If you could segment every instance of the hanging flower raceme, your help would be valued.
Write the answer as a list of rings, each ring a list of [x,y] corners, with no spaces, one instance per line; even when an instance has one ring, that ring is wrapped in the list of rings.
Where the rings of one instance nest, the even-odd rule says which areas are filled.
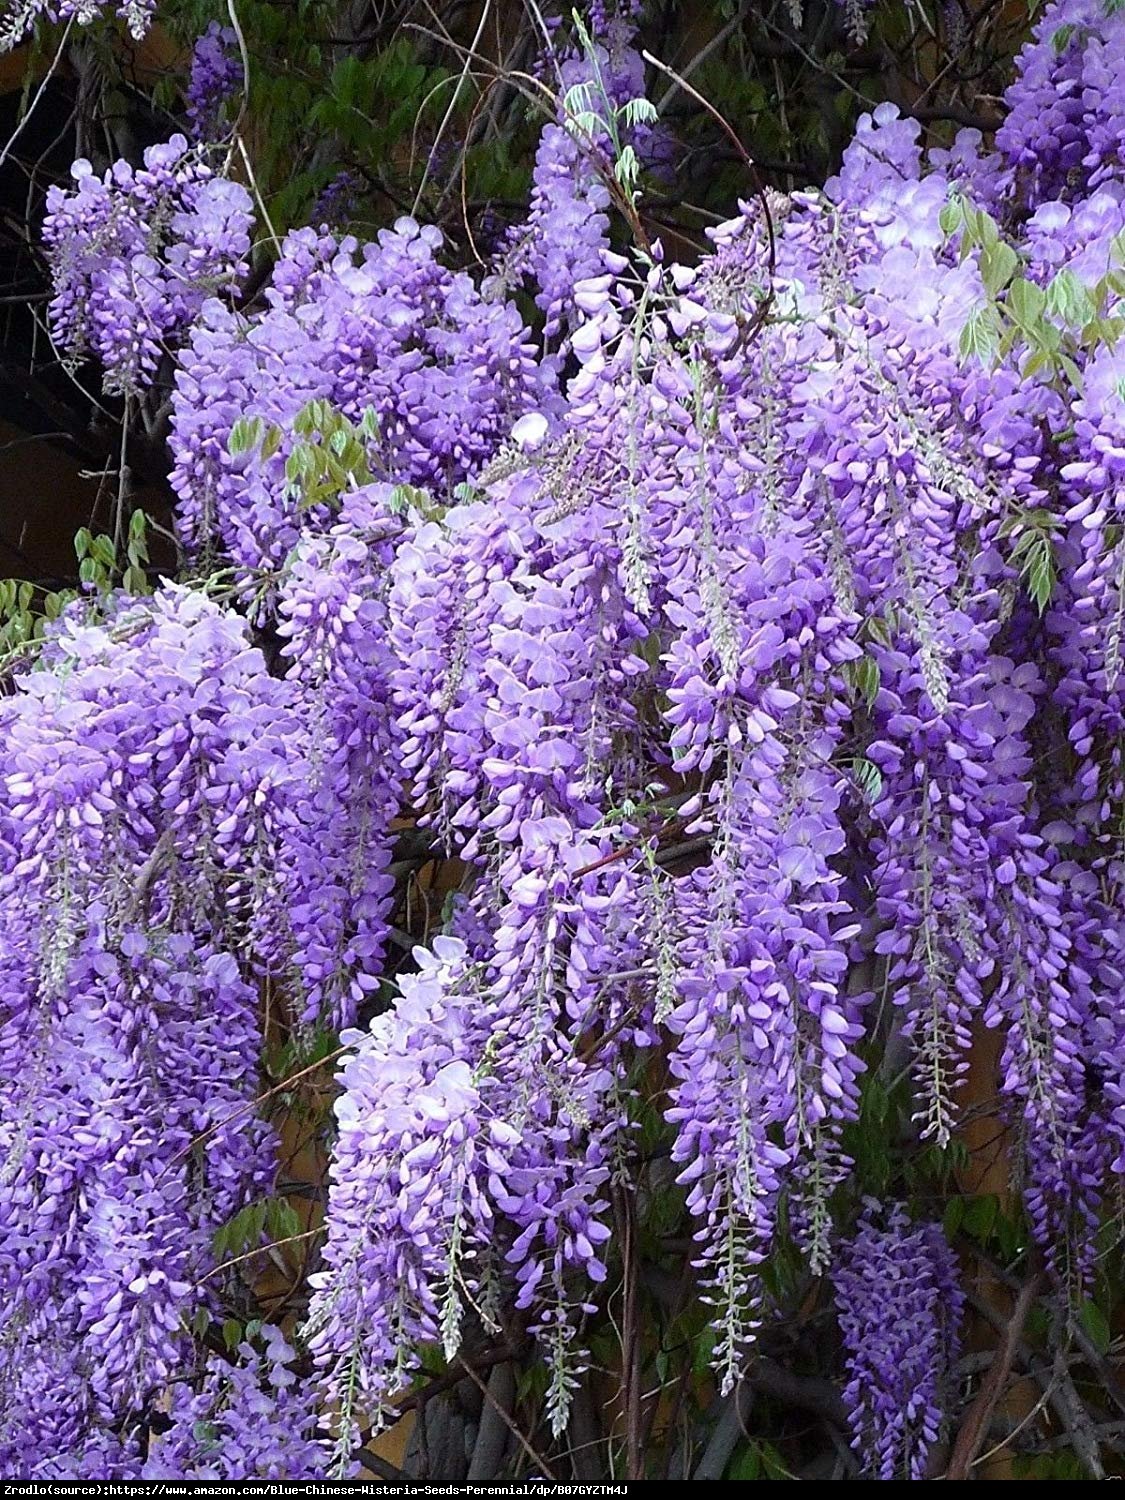
[[[338,1129],[329,1200],[329,1232],[306,1332],[312,1351],[328,1372],[328,1393],[340,1406],[341,1456],[350,1451],[352,1429],[360,1413],[378,1423],[416,1364],[418,1344],[441,1340],[452,1358],[459,1347],[466,1300],[488,1304],[484,1286],[494,1234],[492,1201],[510,1170],[508,1155],[518,1137],[489,1106],[495,1083],[489,1061],[489,1016],[479,1002],[478,979],[461,942],[438,937],[432,953],[416,950],[419,973],[404,978],[395,1010],[373,1022],[368,1032],[346,1034],[354,1049],[341,1070],[343,1092],[336,1106]]]
[[[959,1286],[956,1260],[937,1224],[913,1226],[902,1207],[883,1208],[869,1201],[856,1232],[834,1273],[838,1314],[850,1381],[843,1396],[850,1410],[854,1446],[870,1478],[882,1480],[924,1479],[929,1452],[941,1434],[948,1380],[956,1357],[964,1296]]]
[[[140,170],[120,160],[99,179],[88,162],[80,160],[72,166],[73,189],[50,188],[44,229],[54,293],[49,310],[52,334],[68,358],[77,362],[89,352],[101,362],[108,391],[132,395],[153,383],[162,357],[191,326],[206,300],[235,291],[247,271],[253,221],[250,198],[244,186],[213,174],[199,149],[177,134],[168,143],[148,148]]]
[[[381,583],[391,559],[390,540],[400,527],[388,504],[388,487],[373,486],[348,497],[338,526],[326,535],[299,543],[286,570],[279,606],[300,726],[300,742],[287,748],[303,758],[302,797],[293,800],[282,844],[290,928],[304,1021],[327,1020],[336,1028],[352,1022],[357,1003],[379,983],[393,880],[385,873],[390,854],[389,826],[402,798],[397,779],[401,751],[390,707],[394,662],[387,637],[387,612]]]
[[[1114,0],[1053,0],[1036,19],[1034,39],[1016,59],[1017,77],[1004,96],[1008,115],[996,135],[996,145],[1006,167],[1000,191],[1032,206],[1052,199],[1083,197],[1103,183],[1119,178],[1124,164],[1125,129],[1119,105],[1118,84],[1125,61],[1125,16]]]
[[[295,1480],[324,1478],[328,1457],[326,1441],[319,1435],[316,1405],[292,1368],[297,1356],[279,1328],[266,1324],[258,1334],[261,1350],[245,1340],[235,1349],[233,1360],[211,1357],[200,1386],[174,1385],[171,1391],[172,1424],[152,1442],[139,1476],[145,1479],[242,1480],[249,1478]]]
[[[245,83],[242,61],[236,46],[236,35],[232,28],[220,26],[218,22],[212,22],[205,33],[198,38],[193,49],[190,77],[185,102],[186,113],[193,139],[203,142],[212,142],[221,136],[223,109]]]
[[[855,651],[831,614],[830,583],[815,566],[761,541],[753,548],[716,547],[696,585],[669,612],[682,628],[670,654],[669,722],[677,772],[714,772],[696,821],[714,839],[713,855],[675,893],[684,939],[676,960],[682,999],[667,1019],[678,1040],[670,1065],[677,1080],[668,1117],[678,1130],[672,1158],[682,1164],[689,1209],[702,1220],[699,1237],[716,1307],[717,1356],[725,1390],[739,1378],[754,1325],[754,1264],[768,1252],[779,1197],[798,1153],[811,1150],[824,1170],[808,1212],[794,1215],[819,1264],[825,1255],[823,1218],[833,1173],[826,1163],[833,1124],[854,1111],[860,1064],[850,1045],[860,1038],[859,997],[846,997],[847,940],[857,935],[830,861],[845,845],[838,817],[840,790],[829,759],[847,709],[840,669]],[[815,705],[820,727],[809,743],[796,726],[802,704]],[[770,1138],[770,1126],[780,1126],[783,1146]]]
[[[607,269],[612,183],[621,183],[626,194],[633,191],[641,162],[660,158],[664,142],[651,125],[656,113],[644,98],[644,68],[635,46],[635,28],[629,17],[604,18],[601,30],[592,16],[593,36],[584,36],[582,50],[554,64],[561,98],[560,119],[544,126],[536,153],[528,218],[512,230],[498,263],[502,279],[525,278],[535,287],[536,302],[544,316],[544,338],[548,340],[570,333],[584,319],[578,285]]]
[[[78,1479],[103,1481],[139,1478],[143,1462],[141,1441],[136,1431],[121,1431],[97,1418],[85,1363],[76,1360],[72,1331],[65,1325],[47,1330],[32,1345],[24,1344],[13,1359],[6,1343],[2,1360],[4,1403],[0,1424],[0,1472],[36,1480]]]
[[[211,301],[205,309],[177,376],[172,418],[173,486],[180,498],[179,526],[187,544],[198,556],[215,547],[248,570],[282,562],[305,526],[331,523],[331,506],[310,496],[295,448],[293,422],[313,401],[326,401],[361,433],[371,478],[430,488],[444,499],[479,472],[527,409],[540,405],[549,388],[552,367],[537,364],[534,347],[514,305],[484,300],[469,276],[447,270],[436,257],[441,234],[405,218],[368,246],[304,230],[287,237],[261,314],[246,317]],[[283,435],[271,451],[264,443],[232,454],[230,440],[236,423],[254,421]]]
[[[176,1377],[187,1354],[186,1321],[209,1305],[201,1275],[212,1268],[211,1235],[245,1203],[268,1192],[274,1168],[270,1139],[248,1104],[256,1092],[260,1035],[253,961],[245,946],[258,894],[242,893],[246,856],[264,836],[264,807],[284,794],[292,719],[287,688],[270,678],[241,621],[197,595],[168,588],[149,603],[127,604],[100,626],[66,618],[0,713],[5,768],[0,903],[6,935],[0,1081],[0,1273],[5,1291],[1,1339],[5,1409],[29,1364],[50,1363],[64,1347],[84,1382],[89,1429],[65,1451],[99,1441]],[[49,1380],[41,1388],[43,1444],[58,1416]],[[40,1441],[40,1406],[24,1411],[29,1456]]]

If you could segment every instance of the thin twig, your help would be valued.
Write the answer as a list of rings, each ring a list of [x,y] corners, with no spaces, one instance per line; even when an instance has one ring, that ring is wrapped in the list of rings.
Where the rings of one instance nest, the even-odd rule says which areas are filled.
[[[519,1426],[497,1401],[486,1384],[467,1361],[461,1358],[459,1364],[485,1399],[493,1407],[537,1468],[539,1476],[553,1483],[558,1483],[557,1477],[546,1462],[524,1435]]]
[[[616,1185],[614,1195],[618,1232],[621,1244],[622,1278],[622,1325],[621,1329],[623,1396],[626,1424],[625,1479],[630,1481],[643,1479],[641,1380],[640,1360],[641,1340],[637,1312],[637,1280],[634,1254],[635,1235],[628,1181]]]
[[[767,233],[769,252],[769,275],[771,286],[770,294],[765,300],[764,308],[759,316],[762,321],[772,299],[772,283],[776,265],[776,244],[773,220],[766,195],[753,160],[735,130],[719,111],[679,74],[648,51],[643,49],[642,58],[669,76],[686,92],[710,114],[732,143],[753,179],[756,194],[762,207]]]
[[[431,147],[415,197],[412,210],[412,217],[416,217],[430,174],[430,166],[458,102],[463,85],[470,72],[471,59],[480,42],[491,7],[491,0],[485,0],[477,29],[470,47],[465,57],[461,73]]]
[[[243,84],[238,113],[231,129],[232,136],[238,136],[249,105],[250,91],[250,70],[247,46],[235,5],[233,0],[227,0],[228,13],[238,46],[243,74]]]
[[[239,1264],[255,1258],[281,1246],[307,1240],[325,1232],[327,1225],[321,1224],[309,1230],[258,1247],[238,1256],[223,1262],[205,1273],[193,1284],[197,1289],[213,1277]]]
[[[989,1421],[1003,1390],[1012,1367],[1025,1325],[1043,1281],[1042,1271],[1034,1271],[1021,1288],[1007,1326],[1007,1330],[988,1375],[982,1385],[958,1433],[946,1475],[948,1480],[967,1480],[984,1440]]]
[[[351,1050],[351,1044],[343,1044],[308,1066],[283,1080],[278,1084],[239,1106],[225,1117],[194,1137],[188,1144],[172,1157],[160,1175],[162,1177],[194,1149],[205,1142],[229,1124],[255,1109],[274,1095],[287,1089],[294,1083]]]
[[[737,11],[684,66],[678,78],[669,86],[656,105],[658,114],[663,115],[672,99],[682,86],[682,81],[694,73],[711,54],[723,45],[731,34],[742,24],[749,10],[749,0],[743,0]]]
[[[253,193],[262,215],[263,220],[276,248],[280,251],[281,243],[272,221],[241,134],[235,137],[238,149],[242,158]]]
[[[19,121],[0,154],[0,168],[6,162],[14,145],[32,116],[61,62],[63,54],[74,20],[73,15],[68,21],[54,57],[29,107]]]

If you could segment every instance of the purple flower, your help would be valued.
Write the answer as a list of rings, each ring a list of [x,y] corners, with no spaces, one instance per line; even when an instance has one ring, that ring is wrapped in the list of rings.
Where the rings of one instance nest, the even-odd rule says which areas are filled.
[[[193,139],[200,141],[214,141],[221,130],[221,119],[225,104],[232,99],[243,84],[242,62],[237,50],[234,30],[213,21],[196,42],[193,49],[190,79],[186,96],[186,111]]]
[[[843,1396],[850,1411],[854,1446],[871,1478],[882,1480],[918,1480],[925,1477],[928,1454],[942,1432],[946,1384],[957,1355],[963,1301],[956,1260],[937,1224],[913,1225],[899,1205],[886,1210],[869,1200],[854,1237],[834,1273],[837,1306],[849,1380]]]
[[[92,352],[104,366],[106,390],[129,394],[153,384],[161,358],[192,324],[207,299],[236,289],[248,268],[252,214],[249,196],[241,185],[214,177],[199,152],[180,134],[164,145],[148,148],[140,171],[120,160],[99,180],[87,161],[77,161],[71,170],[76,186],[70,193],[56,186],[49,189],[44,233],[55,291],[49,309],[52,334],[72,361]]]

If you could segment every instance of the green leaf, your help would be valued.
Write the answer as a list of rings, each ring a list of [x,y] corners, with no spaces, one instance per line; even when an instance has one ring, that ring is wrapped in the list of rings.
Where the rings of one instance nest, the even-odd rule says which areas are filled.
[[[864,1122],[880,1126],[886,1121],[890,1105],[890,1100],[886,1088],[876,1076],[871,1075],[863,1091],[862,1114]]]
[[[963,1225],[966,1233],[980,1241],[987,1240],[995,1225],[999,1210],[998,1198],[990,1193],[973,1198],[966,1208],[963,1219]]]
[[[953,1241],[961,1228],[964,1221],[966,1208],[966,1199],[961,1196],[955,1196],[950,1199],[946,1205],[943,1215],[943,1229],[947,1239]]]
[[[656,107],[647,99],[642,97],[638,97],[630,100],[624,105],[621,112],[626,125],[631,128],[639,124],[650,124],[657,120],[658,114]]]
[[[1020,263],[1019,256],[1008,244],[999,241],[982,249],[980,260],[980,271],[986,290],[994,297],[1008,285]]]
[[[984,210],[965,203],[963,209],[963,216],[965,232],[962,249],[964,251],[975,246],[984,248],[997,244],[1000,239],[999,227],[994,219]]]
[[[716,1338],[715,1330],[709,1324],[700,1333],[693,1342],[692,1349],[692,1369],[694,1374],[698,1376],[706,1375],[711,1368]]]
[[[329,81],[329,87],[332,94],[339,103],[347,108],[354,106],[365,94],[365,66],[362,60],[354,54],[349,53],[337,63]]]
[[[946,236],[952,235],[957,229],[961,228],[964,222],[964,203],[960,197],[953,197],[944,204],[939,216],[939,225]]]
[[[1007,1262],[1014,1260],[1027,1244],[1027,1229],[1022,1213],[1018,1209],[1014,1213],[1002,1214],[998,1217],[995,1234],[1001,1257]]]
[[[1046,304],[1046,294],[1042,288],[1025,278],[1017,278],[1008,289],[1007,307],[1009,314],[1022,330],[1030,333],[1042,320]]]
[[[881,675],[878,662],[871,655],[864,655],[851,663],[849,676],[856,691],[869,707],[874,703],[881,685]]]
[[[283,438],[282,428],[274,424],[270,424],[266,429],[261,443],[261,456],[263,461],[267,461],[275,455],[279,449]]]
[[[1083,385],[1083,377],[1082,372],[1074,360],[1067,355],[1061,353],[1058,357],[1058,364],[1067,377],[1075,391],[1081,392]]]
[[[301,1233],[300,1220],[295,1210],[287,1200],[280,1198],[272,1198],[268,1203],[267,1229],[271,1240],[278,1241],[289,1239]]]
[[[563,99],[563,108],[566,114],[575,117],[593,112],[592,86],[589,81],[583,81],[575,84],[568,89]]]
[[[302,445],[293,448],[287,458],[285,466],[285,477],[288,484],[297,485],[306,474],[308,466],[308,450]]]
[[[959,346],[962,359],[978,358],[985,366],[993,363],[999,350],[999,330],[995,308],[989,303],[972,311],[961,333]]]
[[[762,1467],[761,1458],[757,1444],[751,1443],[741,1449],[732,1460],[727,1471],[727,1479],[732,1480],[752,1481],[762,1478]]]
[[[892,635],[892,623],[888,616],[871,616],[865,623],[866,632],[872,640],[886,647],[890,647]]]
[[[614,174],[618,182],[629,191],[637,182],[639,172],[639,164],[635,151],[631,145],[625,145],[614,166]]]
[[[297,414],[293,421],[293,430],[295,434],[304,437],[310,436],[315,429],[316,425],[315,414],[319,403],[314,400],[306,404]]]
[[[761,1447],[761,1458],[764,1477],[770,1480],[782,1480],[790,1477],[776,1449],[768,1442],[762,1442]]]
[[[1069,268],[1064,268],[1056,274],[1047,288],[1046,307],[1048,314],[1059,319],[1068,326],[1083,325],[1092,320],[1097,312],[1092,293]]]
[[[1084,1330],[1099,1353],[1105,1355],[1109,1350],[1112,1338],[1110,1326],[1104,1313],[1094,1302],[1088,1301],[1079,1309],[1079,1320]]]
[[[1041,533],[1024,533],[1031,538],[1026,547],[1021,546],[1025,538],[1021,536],[1016,545],[1023,554],[1021,574],[1029,594],[1039,613],[1043,613],[1052,596],[1055,582],[1055,570],[1052,540],[1050,535]]]
[[[1094,319],[1082,329],[1081,342],[1086,349],[1094,349],[1101,344],[1112,351],[1125,330],[1125,319],[1115,316]]]
[[[261,418],[239,418],[233,426],[228,441],[228,451],[235,456],[249,451],[255,447],[260,440],[262,425]]]
[[[873,804],[878,801],[882,793],[883,785],[882,773],[874,763],[863,757],[856,757],[852,763],[853,775],[861,794],[868,803]]]

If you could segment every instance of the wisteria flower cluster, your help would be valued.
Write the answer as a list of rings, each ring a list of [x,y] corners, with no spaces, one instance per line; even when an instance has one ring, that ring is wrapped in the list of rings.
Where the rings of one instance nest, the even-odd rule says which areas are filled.
[[[565,333],[582,315],[574,300],[575,285],[606,270],[610,241],[610,212],[613,186],[631,195],[639,162],[657,163],[665,141],[661,130],[653,127],[655,112],[645,98],[644,65],[635,47],[635,18],[627,7],[601,8],[591,17],[595,37],[583,36],[585,46],[573,53],[552,58],[563,103],[558,120],[549,122],[541,132],[532,177],[532,189],[527,219],[510,232],[497,263],[502,282],[520,278],[531,284],[544,319],[543,335],[547,342]]]
[[[346,1472],[359,1433],[386,1420],[429,1343],[455,1358],[467,1338],[516,1318],[543,1351],[551,1430],[562,1435],[614,1254],[612,1227],[635,1198],[637,1120],[655,1125],[687,1206],[721,1391],[741,1380],[768,1305],[762,1266],[784,1234],[836,1291],[857,1452],[879,1479],[920,1478],[938,1431],[961,1304],[956,1264],[938,1229],[868,1205],[847,1249],[849,1150],[872,1058],[902,1057],[919,1135],[940,1153],[959,1130],[962,1078],[982,1027],[1000,1032],[997,1086],[1028,1222],[1059,1288],[1073,1298],[1088,1283],[1103,1209],[1125,1165],[1122,873],[1125,363],[1111,337],[1125,292],[1117,57],[1125,43],[1125,7],[1055,0],[1023,57],[994,152],[972,131],[927,154],[917,125],[887,104],[867,116],[825,190],[762,194],[717,229],[698,265],[671,264],[659,243],[609,249],[610,181],[634,207],[617,108],[642,96],[635,51],[610,37],[574,60],[566,111],[544,129],[525,261],[556,356],[544,356],[502,286],[445,268],[440,234],[406,217],[369,246],[306,229],[287,237],[259,311],[205,299],[181,222],[227,191],[175,142],[144,169],[179,199],[159,255],[142,247],[149,177],[123,169],[52,201],[58,337],[90,340],[123,390],[152,376],[159,341],[113,298],[140,259],[164,289],[185,268],[171,436],[179,524],[197,576],[94,620],[69,615],[0,707],[1,970],[6,996],[0,1266],[9,1295],[0,1336],[10,1390],[43,1379],[28,1435],[4,1437],[25,1464],[130,1472],[129,1414],[176,1381],[213,1224],[269,1181],[268,1140],[251,1112],[227,1118],[251,1094],[260,983],[283,992],[297,1025],[347,1027],[325,1233],[304,1339],[333,1425],[333,1472]],[[398,817],[460,872],[456,889],[384,1003]],[[235,1427],[289,1362],[272,1344],[194,1382],[201,1411],[227,1381]],[[246,251],[208,237],[231,278]],[[294,1417],[294,1472],[314,1461]],[[280,647],[270,669],[250,630]]]
[[[8,859],[0,892],[5,932],[0,1210],[0,1270],[6,1295],[0,1333],[5,1393],[2,1468],[56,1476],[157,1399],[188,1358],[187,1324],[215,1310],[214,1235],[241,1207],[270,1193],[275,1170],[273,1141],[253,1108],[262,1044],[258,987],[269,978],[301,997],[298,1023],[349,1021],[359,997],[377,981],[387,902],[378,839],[385,838],[387,761],[359,739],[369,702],[358,679],[336,700],[331,672],[353,661],[345,641],[314,640],[283,682],[270,675],[241,618],[193,591],[168,587],[150,603],[123,602],[101,625],[68,618],[0,715],[6,754],[1,836]],[[363,616],[363,570],[350,586],[343,561],[336,607]],[[213,1377],[232,1380],[253,1411],[249,1365]],[[299,619],[311,615],[296,571],[286,607]],[[39,1386],[31,1412],[8,1393]],[[306,1430],[289,1422],[290,1441]]]
[[[153,1441],[136,1477],[147,1479],[242,1480],[248,1478],[306,1480],[322,1477],[327,1457],[324,1442],[317,1432],[317,1418],[293,1368],[297,1355],[279,1328],[266,1324],[257,1336],[260,1348],[246,1340],[235,1349],[233,1359],[211,1358],[196,1385],[173,1385],[168,1403],[172,1416],[165,1430]]]
[[[261,1040],[253,966],[244,955],[255,904],[246,858],[264,840],[273,786],[283,779],[286,688],[269,677],[241,622],[194,592],[170,589],[152,606],[128,606],[101,625],[68,622],[0,714],[5,751],[3,794],[3,1048],[0,1198],[3,1379],[38,1394],[26,1404],[4,1397],[4,1472],[55,1474],[176,1378],[187,1352],[186,1323],[208,1301],[200,1278],[211,1268],[211,1235],[249,1198],[267,1193],[274,1169],[269,1135],[245,1104],[255,1091]]]
[[[870,1204],[834,1276],[849,1379],[844,1395],[850,1410],[854,1444],[874,1478],[881,1480],[925,1479],[928,1453],[940,1434],[946,1384],[956,1359],[964,1296],[959,1285],[956,1260],[939,1225],[913,1225],[899,1206],[881,1216],[878,1204]]]
[[[221,117],[225,106],[245,84],[242,61],[236,45],[236,35],[233,29],[213,21],[193,47],[189,82],[185,100],[185,112],[194,140],[212,143],[221,133]]]
[[[987,207],[1008,201],[1003,157],[990,163],[971,134],[927,162],[917,126],[886,106],[862,124],[840,174],[823,193],[772,203],[777,318],[744,337],[766,291],[766,227],[760,202],[715,234],[715,253],[695,269],[603,261],[574,285],[568,408],[522,425],[484,504],[422,529],[400,557],[408,579],[391,593],[403,643],[427,643],[398,679],[420,811],[465,858],[496,874],[468,897],[485,994],[507,994],[509,964],[542,995],[542,954],[558,951],[559,914],[576,900],[567,865],[552,873],[553,835],[528,824],[526,777],[550,777],[533,806],[564,820],[613,918],[570,917],[563,995],[573,996],[573,943],[596,933],[596,965],[631,977],[617,1004],[634,1009],[633,1044],[651,1045],[666,1027],[674,1083],[667,1115],[719,1334],[714,1352],[726,1389],[736,1380],[754,1336],[760,1296],[756,1267],[768,1252],[781,1206],[815,1266],[832,1257],[827,1200],[847,1171],[840,1128],[855,1116],[867,1032],[863,954],[880,963],[913,1060],[922,1130],[941,1144],[956,1129],[958,1088],[975,1031],[982,1023],[1006,1033],[1000,1088],[1025,1137],[1025,1204],[1060,1274],[1081,1276],[1108,1170],[1120,1152],[1112,1099],[1090,1098],[1083,1058],[1117,1058],[1120,919],[1101,902],[1079,914],[1084,858],[1096,861],[1111,798],[1095,808],[1079,786],[1034,773],[1042,727],[1079,695],[1072,745],[1092,762],[1086,785],[1113,786],[1099,770],[1117,679],[1063,667],[1106,637],[1065,627],[1077,596],[1108,575],[1080,501],[1058,524],[1075,527],[1046,563],[1034,534],[1014,548],[1022,516],[1042,517],[1061,460],[1043,434],[1062,422],[1057,387],[1015,359],[995,370],[966,358],[963,330],[986,297],[993,271],[973,250],[952,256],[945,206],[971,178]],[[670,881],[637,809],[654,770],[645,703],[662,700],[667,749],[657,752],[658,802],[677,779],[697,789],[678,809],[711,855],[689,876]],[[1112,453],[1112,404],[1069,396],[1090,431],[1076,439]],[[1042,619],[1042,580],[1018,559],[1034,541],[1056,591]],[[498,893],[520,902],[519,949],[510,958]],[[1123,24],[1103,15],[1085,38],[1100,48]],[[1085,486],[1093,469],[1063,459],[1063,484]],[[515,683],[497,670],[519,641]],[[937,1422],[919,1384],[924,1438]]]
[[[236,289],[247,269],[253,219],[251,200],[244,186],[213,173],[200,151],[178,134],[167,143],[149,148],[139,171],[120,160],[100,178],[84,159],[73,166],[74,190],[49,189],[44,234],[55,288],[49,310],[52,335],[66,355],[75,362],[90,352],[104,367],[106,389],[132,395],[153,383],[162,357],[179,335],[193,324],[205,303]]]
[[[173,486],[182,499],[181,530],[188,547],[205,550],[218,531],[224,552],[248,568],[283,560],[300,535],[302,522],[333,519],[323,506],[307,519],[291,466],[292,440],[288,435],[269,456],[261,448],[232,456],[229,441],[236,420],[257,418],[290,434],[294,418],[313,400],[325,400],[358,426],[370,413],[369,463],[376,479],[430,486],[443,498],[479,472],[522,414],[549,399],[552,365],[538,363],[529,333],[512,303],[486,300],[468,275],[448,271],[438,258],[441,234],[405,217],[367,246],[306,228],[287,237],[262,312],[247,317],[212,298],[205,305],[177,374],[172,424]]]
[[[1033,207],[1042,202],[1085,196],[1106,182],[1119,182],[1125,165],[1125,127],[1115,86],[1125,62],[1125,41],[1119,25],[1106,25],[1104,0],[1069,0],[1046,7],[1036,25],[1035,40],[1016,61],[1018,77],[1007,95],[1008,114],[995,139],[1004,162],[1007,191]]]

